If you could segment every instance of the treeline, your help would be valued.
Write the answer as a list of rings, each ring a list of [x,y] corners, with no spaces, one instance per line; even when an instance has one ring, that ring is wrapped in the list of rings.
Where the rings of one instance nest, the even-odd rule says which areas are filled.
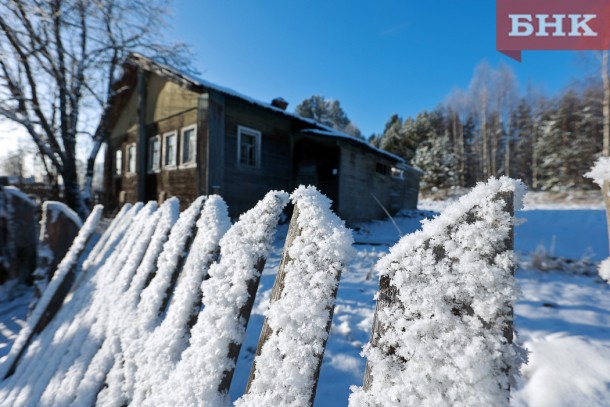
[[[373,145],[403,157],[415,166],[425,171],[421,186],[423,191],[435,188],[469,187],[492,176],[506,175],[523,180],[533,190],[593,189],[593,184],[583,177],[601,151],[603,134],[602,89],[601,83],[593,80],[584,85],[574,86],[551,98],[530,88],[524,92],[519,92],[515,74],[508,65],[492,67],[485,62],[478,66],[468,89],[456,89],[435,110],[422,112],[415,117],[403,118],[394,114],[386,124],[383,134],[371,136],[369,140]]]

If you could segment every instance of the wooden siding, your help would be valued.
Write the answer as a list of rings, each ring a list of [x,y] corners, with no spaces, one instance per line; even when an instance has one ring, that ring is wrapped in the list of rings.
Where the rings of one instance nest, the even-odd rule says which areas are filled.
[[[173,131],[177,132],[176,150],[177,150],[176,167],[171,169],[160,166],[159,171],[146,174],[146,200],[155,200],[162,201],[172,196],[179,196],[182,209],[186,208],[198,196],[206,192],[201,190],[199,168],[206,168],[206,136],[200,132],[202,127],[198,106],[200,95],[154,75],[147,75],[146,140],[156,135],[161,136],[161,160],[164,154],[163,134]],[[129,100],[112,131],[107,157],[114,161],[116,149],[121,148],[123,155],[123,167],[122,176],[117,177],[112,170],[108,185],[111,199],[120,204],[121,191],[124,191],[124,202],[134,202],[138,200],[137,191],[138,180],[136,174],[127,174],[127,145],[138,141],[137,92],[132,92]],[[180,166],[180,154],[182,147],[181,130],[185,127],[197,124],[197,166]],[[147,155],[138,152],[136,169],[142,161],[147,162]]]
[[[186,110],[193,108],[197,106],[199,94],[184,88],[172,82],[162,78],[156,75],[146,74],[147,85],[147,92],[146,123],[150,124],[164,120],[169,117],[180,114]],[[111,133],[111,138],[122,136],[128,132],[136,130],[138,120],[137,109],[138,97],[137,92],[131,92],[129,100],[120,115]]]
[[[203,190],[210,194],[223,194],[225,155],[225,97],[216,93],[211,93],[201,99],[202,114],[206,117],[205,123],[206,129],[202,130],[206,135],[207,139],[206,148],[207,173]]]
[[[396,163],[380,155],[366,153],[354,146],[342,142],[341,155],[339,197],[339,205],[338,212],[341,217],[351,222],[382,218],[386,216],[382,208],[372,195],[372,193],[391,214],[395,213],[399,210],[405,208],[406,181],[392,177],[391,169]],[[388,174],[382,174],[377,171],[378,163],[388,168]]]
[[[288,117],[231,97],[225,97],[225,120],[224,175],[220,193],[229,204],[230,216],[235,217],[251,208],[270,190],[282,190],[291,191],[293,187],[291,180],[292,163],[290,134],[294,131],[291,127],[292,123]],[[237,142],[238,126],[244,126],[261,132],[261,160],[259,168],[241,165],[237,161]]]

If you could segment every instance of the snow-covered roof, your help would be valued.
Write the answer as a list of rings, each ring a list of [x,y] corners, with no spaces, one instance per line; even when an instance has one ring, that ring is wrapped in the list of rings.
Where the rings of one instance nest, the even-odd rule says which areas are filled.
[[[356,142],[366,148],[379,154],[384,155],[404,165],[408,165],[404,159],[398,156],[373,146],[364,140],[350,135],[324,125],[312,119],[303,117],[295,113],[286,111],[270,104],[255,99],[229,88],[222,86],[216,84],[200,78],[192,74],[183,72],[179,70],[137,53],[132,53],[127,61],[147,69],[153,68],[163,75],[171,77],[179,82],[183,82],[195,87],[202,87],[213,90],[226,95],[240,99],[257,106],[274,111],[313,126],[313,128],[302,130],[302,132],[346,139]],[[419,169],[409,166],[415,170],[422,172]]]
[[[324,129],[305,129],[300,132],[306,133],[322,135],[330,137],[334,137],[343,139],[347,139],[358,143],[376,152],[387,156],[400,163],[404,163],[406,161],[404,159],[398,156],[386,151],[373,146],[364,140],[331,128]],[[325,127],[327,126],[320,125],[320,127]]]

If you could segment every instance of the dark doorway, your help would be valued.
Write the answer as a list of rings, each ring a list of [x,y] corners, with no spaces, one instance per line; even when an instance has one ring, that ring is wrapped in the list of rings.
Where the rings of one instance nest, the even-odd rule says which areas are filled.
[[[330,146],[309,140],[300,140],[294,145],[293,166],[293,178],[295,186],[304,185],[314,185],[333,202],[332,207],[333,211],[337,212],[338,204],[339,172],[340,156],[340,148],[337,146]]]

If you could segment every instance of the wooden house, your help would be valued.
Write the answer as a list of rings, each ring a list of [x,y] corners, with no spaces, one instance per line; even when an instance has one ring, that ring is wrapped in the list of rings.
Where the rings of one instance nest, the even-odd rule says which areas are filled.
[[[271,189],[291,191],[300,184],[314,185],[333,200],[333,209],[348,222],[384,218],[384,208],[392,214],[403,208],[416,208],[421,171],[410,166],[401,158],[372,146],[364,141],[284,110],[288,104],[280,98],[266,104],[209,82],[193,78],[138,54],[132,54],[124,64],[122,77],[115,85],[118,91],[107,112],[109,137],[105,168],[105,186],[108,204],[115,207],[125,202],[156,200],[162,201],[176,195],[184,207],[201,194],[220,194],[228,203],[231,216],[235,217],[250,208]]]

